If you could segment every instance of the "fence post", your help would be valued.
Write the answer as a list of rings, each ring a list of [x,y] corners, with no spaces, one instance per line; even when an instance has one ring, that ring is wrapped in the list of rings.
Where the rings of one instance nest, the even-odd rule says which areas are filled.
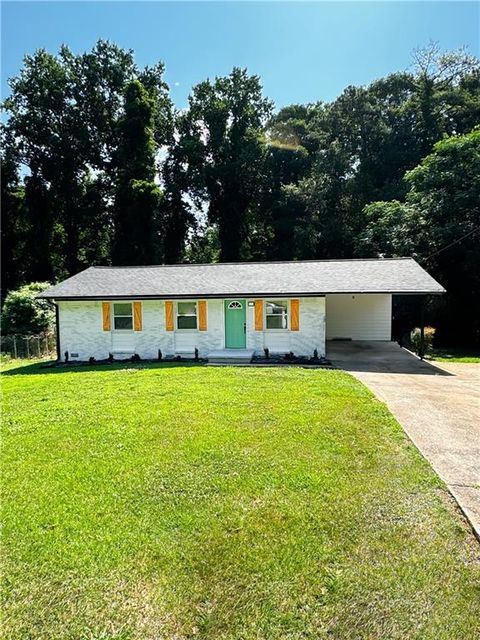
[[[41,357],[40,340],[40,336],[37,336],[37,347],[38,355],[39,359]]]
[[[29,360],[30,356],[29,340],[28,336],[24,336],[24,340],[26,341],[27,357]]]
[[[13,344],[14,354],[14,358],[17,359],[17,349],[16,340],[16,336],[14,333],[13,338]]]

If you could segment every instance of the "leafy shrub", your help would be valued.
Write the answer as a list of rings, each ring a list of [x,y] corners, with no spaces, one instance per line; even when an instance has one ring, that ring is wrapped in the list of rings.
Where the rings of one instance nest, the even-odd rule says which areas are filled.
[[[431,351],[436,329],[434,327],[426,326],[424,329],[424,336],[423,353],[421,353],[422,346],[421,343],[421,329],[417,327],[413,329],[410,336],[413,349],[418,355],[424,355]]]
[[[2,311],[1,324],[1,329],[3,334],[38,334],[53,329],[55,322],[55,314],[53,306],[47,301],[35,298],[37,294],[47,289],[50,285],[48,282],[35,282],[25,285],[14,291],[10,291],[6,297]]]

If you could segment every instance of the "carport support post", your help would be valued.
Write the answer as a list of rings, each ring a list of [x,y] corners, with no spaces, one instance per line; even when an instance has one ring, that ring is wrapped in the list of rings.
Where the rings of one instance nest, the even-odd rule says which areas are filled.
[[[420,315],[420,345],[419,356],[422,361],[424,359],[425,349],[424,337],[425,321],[425,309],[427,296],[422,296],[421,300]]]

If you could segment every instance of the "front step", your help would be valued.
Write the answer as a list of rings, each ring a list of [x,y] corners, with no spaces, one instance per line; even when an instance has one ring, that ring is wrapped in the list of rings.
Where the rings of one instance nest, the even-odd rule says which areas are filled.
[[[210,352],[207,356],[209,364],[243,364],[251,362],[254,354],[254,349],[222,349]]]

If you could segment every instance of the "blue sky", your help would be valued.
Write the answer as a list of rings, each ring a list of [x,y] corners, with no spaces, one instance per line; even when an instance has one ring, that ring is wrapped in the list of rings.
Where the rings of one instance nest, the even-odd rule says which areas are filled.
[[[406,69],[411,63],[411,50],[435,39],[445,50],[467,44],[471,53],[479,54],[480,6],[477,2],[146,2],[2,2],[2,96],[7,92],[6,78],[17,73],[21,66],[23,56],[41,47],[55,53],[61,43],[66,43],[76,52],[87,50],[100,38],[109,39],[124,47],[135,49],[137,62],[142,65],[162,60],[166,63],[166,79],[171,87],[172,98],[178,107],[185,107],[190,86],[208,77],[227,74],[235,64],[261,76],[265,92],[279,107],[292,103],[334,99],[348,84],[365,84],[390,72]]]

